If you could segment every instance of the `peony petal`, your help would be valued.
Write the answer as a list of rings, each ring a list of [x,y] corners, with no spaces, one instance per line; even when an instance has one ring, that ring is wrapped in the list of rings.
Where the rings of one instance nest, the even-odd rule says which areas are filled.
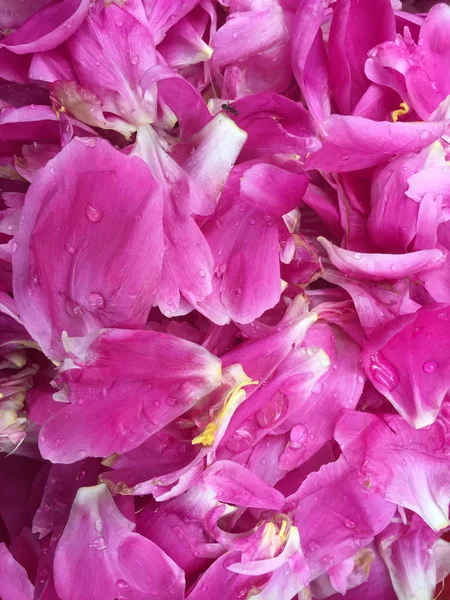
[[[43,6],[28,18],[18,29],[2,40],[0,46],[5,47],[17,54],[24,54],[52,49],[67,40],[80,25],[87,15],[89,7],[89,0],[55,0]]]
[[[0,593],[3,600],[33,600],[34,596],[34,587],[31,583],[24,568],[15,560],[8,550],[5,544],[1,542],[0,547]]]
[[[14,285],[24,323],[46,353],[55,357],[64,356],[60,334],[65,330],[72,336],[81,335],[101,327],[116,325],[143,325],[154,300],[161,267],[161,230],[162,208],[155,183],[147,168],[139,159],[124,156],[104,140],[84,140],[76,138],[37,174],[27,196],[22,215],[23,223],[16,237],[17,250],[14,254]],[[43,239],[40,232],[44,229],[52,232]],[[54,268],[55,256],[59,259],[58,269]],[[136,268],[139,255],[141,259],[140,268]],[[109,210],[114,197],[114,211]],[[146,225],[152,222],[151,233]],[[124,208],[118,211],[120,203]]]
[[[422,250],[402,255],[352,252],[338,247],[321,236],[319,240],[326,250],[333,265],[345,274],[356,278],[359,277],[370,280],[397,279],[413,275],[419,272],[435,269],[442,265],[445,259],[444,253],[439,249]]]
[[[365,371],[375,387],[389,400],[400,414],[414,427],[419,428],[431,425],[435,420],[442,402],[450,386],[450,356],[445,345],[438,343],[449,327],[450,311],[448,306],[437,305],[430,307],[424,307],[414,313],[398,317],[374,334],[368,341],[362,353],[362,361]]]
[[[108,456],[115,452],[122,453],[136,447],[161,428],[193,406],[221,383],[220,361],[200,346],[169,335],[150,331],[109,330],[105,332],[91,345],[82,361],[77,360],[77,368],[62,371],[60,382],[66,386],[70,403],[46,422],[41,430],[39,442],[42,455],[54,462],[70,463],[88,456]]]
[[[374,121],[362,117],[352,116],[331,115],[323,123],[324,135],[321,139],[322,147],[310,155],[306,162],[306,169],[317,169],[326,171],[345,172],[366,168],[386,161],[398,154],[402,153],[417,152],[428,146],[444,134],[448,128],[447,122],[443,121],[432,123],[404,123],[400,122],[392,123],[385,121]]]
[[[450,486],[444,475],[448,468],[449,459],[446,451],[445,430],[437,424],[428,429],[415,430],[399,416],[384,416],[384,420],[372,414],[349,412],[341,420],[336,429],[335,436],[347,461],[356,469],[362,486],[375,497],[383,497],[387,500],[414,511],[432,528],[437,531],[447,527],[450,522],[448,517],[450,497]]]
[[[184,576],[181,570],[170,558],[151,541],[134,532],[135,525],[122,515],[104,484],[93,487],[84,487],[79,490],[75,499],[68,522],[56,548],[54,563],[55,586],[61,600],[83,600],[87,597],[113,600],[125,592],[132,598],[139,600],[150,598],[181,600],[184,594]]]

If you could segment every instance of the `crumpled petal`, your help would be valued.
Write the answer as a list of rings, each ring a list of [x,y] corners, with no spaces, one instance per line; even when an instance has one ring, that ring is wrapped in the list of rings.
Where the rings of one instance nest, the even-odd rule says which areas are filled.
[[[184,576],[180,568],[160,549],[153,542],[134,532],[135,525],[121,514],[104,483],[97,486],[80,488],[75,499],[68,522],[56,548],[54,564],[55,587],[61,600],[83,600],[87,597],[112,600],[125,593],[131,598],[138,600],[153,598],[180,600],[184,597]]]

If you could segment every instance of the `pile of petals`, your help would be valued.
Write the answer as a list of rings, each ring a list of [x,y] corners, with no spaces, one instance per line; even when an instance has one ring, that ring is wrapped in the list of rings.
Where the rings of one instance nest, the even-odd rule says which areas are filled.
[[[382,0],[0,0],[0,596],[2,600],[337,600],[426,600],[450,598],[450,94],[450,6],[433,2]]]

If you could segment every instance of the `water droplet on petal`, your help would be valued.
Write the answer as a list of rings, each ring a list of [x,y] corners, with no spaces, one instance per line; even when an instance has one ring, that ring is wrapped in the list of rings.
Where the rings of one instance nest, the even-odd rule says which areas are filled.
[[[399,378],[393,367],[383,358],[379,352],[376,352],[371,355],[370,359],[369,370],[373,379],[385,387],[389,392],[395,389],[399,383]]]
[[[284,394],[277,390],[270,400],[264,407],[257,411],[255,416],[258,423],[262,428],[273,426],[283,418],[287,411],[288,405],[288,399]]]
[[[170,397],[166,400],[167,405],[172,406],[178,405],[176,404],[178,403],[177,399]]]
[[[89,221],[93,223],[97,223],[101,220],[102,216],[102,215],[101,211],[100,211],[95,208],[91,206],[86,204],[85,207],[85,213],[86,217]]]
[[[129,585],[126,581],[122,580],[118,580],[116,583],[116,587],[120,589],[125,589],[129,587]]]
[[[235,39],[237,39],[238,35],[237,32],[233,32],[232,34],[232,38]]]
[[[237,288],[235,291],[235,293],[237,297],[241,297],[242,295],[242,290],[241,288]]]
[[[354,254],[354,259],[356,260],[360,260],[362,256],[361,253],[357,252],[355,253]]]
[[[200,269],[199,271],[198,269],[198,276],[202,278],[204,278],[206,275],[206,273],[204,269]]]
[[[346,154],[342,156],[342,160],[345,161],[347,161],[349,159],[349,155]]]
[[[105,301],[102,295],[98,293],[94,292],[89,295],[88,300],[89,307],[95,310],[102,309],[105,305]]]
[[[95,522],[94,526],[96,530],[96,531],[101,532],[103,528],[103,524],[102,519],[97,519]]]
[[[432,361],[428,361],[424,363],[422,367],[423,371],[427,374],[431,374],[435,372],[438,366],[436,362]]]
[[[425,130],[422,130],[419,134],[421,139],[426,139],[430,136],[430,132]]]
[[[347,528],[351,529],[355,528],[355,524],[352,520],[348,519],[345,519],[344,523]]]
[[[153,405],[155,408],[159,408],[161,404],[161,402],[157,400],[156,399],[153,403]]]
[[[306,427],[302,424],[297,424],[291,429],[290,436],[290,447],[294,449],[298,449],[303,446],[308,436],[308,431]]]
[[[257,221],[253,218],[252,217],[249,221],[249,222],[250,225],[254,225],[256,222]]]
[[[75,246],[69,242],[66,242],[65,244],[65,248],[68,253],[73,255],[74,253],[75,255],[76,250]]]
[[[317,394],[321,393],[322,389],[322,384],[319,383],[313,388],[312,393]]]
[[[106,548],[106,546],[105,541],[103,537],[99,537],[95,539],[94,540],[90,546],[98,550],[105,550]]]
[[[133,65],[137,65],[139,62],[139,56],[136,55],[131,58],[131,64]]]

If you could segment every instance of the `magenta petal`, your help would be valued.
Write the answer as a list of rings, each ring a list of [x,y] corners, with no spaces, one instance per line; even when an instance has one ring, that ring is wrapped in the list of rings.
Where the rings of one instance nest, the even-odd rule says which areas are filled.
[[[442,265],[445,259],[444,253],[439,249],[422,250],[405,254],[385,254],[352,252],[336,246],[321,236],[318,241],[324,246],[333,265],[345,274],[353,277],[371,280],[396,279],[409,276],[419,272],[435,269]]]
[[[375,4],[370,0],[357,1],[351,0],[341,0],[336,3],[330,31],[329,44],[330,70],[330,84],[333,96],[341,114],[350,114],[368,87],[369,82],[364,73],[364,67],[368,51],[379,43],[394,39],[395,33],[395,22],[390,0],[380,0]]]
[[[409,526],[401,523],[392,523],[377,539],[379,549],[388,567],[394,587],[400,600],[405,600],[418,595],[427,598],[433,598],[435,589],[438,582],[436,549],[435,545],[438,535],[420,519],[414,518]],[[448,561],[450,557],[450,543],[442,541],[444,555]]]
[[[108,456],[114,452],[122,453],[138,446],[154,433],[189,409],[221,383],[220,360],[199,345],[165,334],[148,331],[107,330],[86,351],[85,362],[77,360],[77,368],[62,371],[60,382],[67,391],[69,403],[42,426],[39,442],[42,455],[54,462],[70,463],[88,456]],[[69,341],[76,351],[77,339]]]
[[[15,560],[6,547],[4,543],[0,543],[0,592],[2,600],[33,600],[34,596],[34,587],[29,580],[25,569]]]
[[[3,39],[0,45],[6,47],[16,54],[24,54],[43,51],[54,48],[68,39],[81,24],[88,12],[89,6],[89,0],[54,0],[35,13],[20,27],[10,35]]]
[[[129,598],[135,600],[144,600],[148,598],[157,598],[163,600],[181,600],[184,595],[184,576],[180,568],[154,543],[133,531],[136,526],[122,515],[115,504],[105,484],[101,484],[97,486],[81,488],[77,494],[64,532],[57,545],[54,562],[55,587],[61,600],[84,600],[88,597],[112,600],[126,592]]]
[[[350,557],[361,547],[371,542],[375,536],[388,525],[396,509],[395,505],[375,496],[367,494],[361,487],[355,471],[347,464],[343,456],[335,462],[325,465],[317,472],[311,473],[295,494],[286,501],[296,503],[294,522],[299,530],[305,555],[313,578],[330,568],[333,564],[337,564]]]
[[[380,121],[374,121],[362,117],[350,116],[332,115],[323,123],[324,135],[321,139],[322,148],[311,154],[307,160],[306,165],[307,169],[317,169],[332,172],[346,172],[366,168],[387,161],[395,155],[402,153],[416,152],[428,146],[444,134],[448,129],[448,122],[422,123],[424,122],[411,123]]]
[[[294,74],[313,118],[320,124],[330,113],[330,104],[328,74],[328,60],[322,34],[321,26],[325,19],[325,12],[328,4],[327,0],[302,0],[298,5],[293,26],[292,53],[291,60]]]
[[[82,335],[97,328],[117,325],[138,326],[144,324],[154,299],[161,268],[162,208],[155,182],[144,163],[138,158],[124,156],[104,140],[84,140],[76,138],[36,175],[27,195],[22,215],[23,223],[16,237],[17,250],[14,254],[14,285],[24,323],[46,353],[56,357],[62,357],[61,333],[65,330],[71,336]],[[55,257],[58,257],[58,268],[53,268]],[[45,237],[40,234],[44,230],[48,232]],[[115,210],[110,210],[113,201]]]
[[[218,500],[225,503],[265,509],[269,509],[281,511],[284,504],[284,496],[279,492],[267,484],[251,471],[240,465],[231,461],[223,460],[216,462],[204,472],[203,477],[207,485],[214,489],[217,496]]]
[[[439,343],[450,329],[450,307],[442,305],[437,305],[430,307],[423,307],[415,313],[398,317],[374,334],[367,342],[362,354],[363,366],[372,383],[393,405],[412,426],[417,428],[426,427],[434,422],[442,402],[450,387],[450,354],[445,344]]]
[[[335,435],[346,459],[358,472],[360,484],[377,498],[381,496],[387,500],[414,511],[436,532],[449,526],[450,483],[444,474],[448,471],[449,463],[445,438],[448,432],[437,424],[428,429],[415,430],[399,416],[384,416],[384,421],[375,415],[348,411],[338,424]]]

